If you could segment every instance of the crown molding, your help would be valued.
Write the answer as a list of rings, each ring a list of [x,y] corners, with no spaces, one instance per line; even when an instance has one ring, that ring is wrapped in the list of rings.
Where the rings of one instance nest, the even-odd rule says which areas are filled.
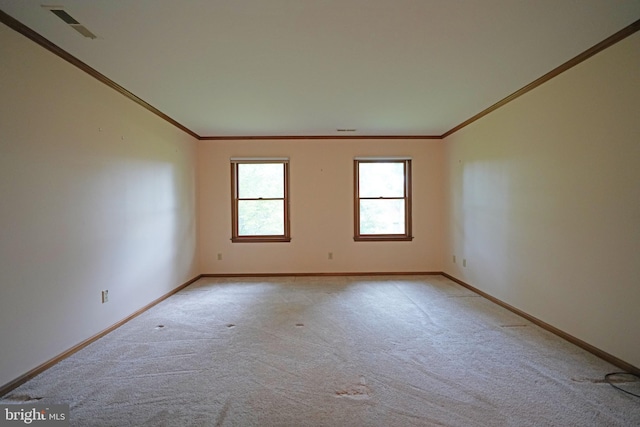
[[[259,135],[254,136],[202,136],[197,139],[202,140],[325,140],[329,139],[342,140],[380,139],[419,139],[423,140],[427,139],[436,140],[441,140],[443,136],[435,135],[302,135],[298,136],[290,135],[275,136]]]
[[[0,10],[0,21],[9,27],[73,65],[100,81],[146,109],[156,115],[195,138],[200,138],[197,134],[151,105],[115,82],[77,58],[9,15]]]
[[[545,83],[555,77],[611,46],[640,30],[640,19],[595,45],[537,79],[477,114],[468,119],[441,135],[443,139],[449,136],[521,96]]]
[[[274,136],[264,135],[236,136],[201,136],[143,100],[74,56],[64,50],[6,13],[0,10],[0,21],[11,28],[110,87],[164,120],[198,140],[204,141],[215,140],[223,141],[244,140],[328,140],[401,139],[442,140],[548,81],[611,46],[640,30],[640,18],[636,21],[530,83],[444,133],[440,135],[301,135],[297,136],[289,135]]]

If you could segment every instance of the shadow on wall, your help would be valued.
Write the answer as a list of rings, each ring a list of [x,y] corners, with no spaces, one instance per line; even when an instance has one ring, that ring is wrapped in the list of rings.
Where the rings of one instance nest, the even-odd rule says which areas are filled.
[[[123,175],[125,183],[121,197],[123,203],[119,214],[121,238],[118,243],[121,250],[116,250],[121,277],[116,279],[121,286],[124,293],[121,298],[135,298],[136,293],[148,286],[149,280],[157,280],[171,284],[179,283],[185,279],[178,267],[183,266],[189,267],[189,262],[194,259],[195,217],[189,214],[194,203],[195,193],[186,191],[190,183],[184,182],[189,179],[194,180],[192,171],[180,171],[175,163],[156,161],[127,160]]]

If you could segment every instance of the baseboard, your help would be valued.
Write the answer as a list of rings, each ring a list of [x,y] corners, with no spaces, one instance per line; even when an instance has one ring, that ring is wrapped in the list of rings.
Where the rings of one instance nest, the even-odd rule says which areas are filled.
[[[0,386],[0,397],[1,397],[53,366],[63,360],[77,352],[141,314],[176,293],[193,283],[202,277],[199,275],[182,284],[136,311],[130,315],[100,332],[79,343],[62,353],[6,384]]]
[[[300,277],[323,276],[396,276],[419,275],[442,275],[442,271],[430,271],[400,272],[394,271],[396,272],[327,272],[305,273],[206,273],[201,275],[201,277],[223,278],[244,277]]]
[[[0,397],[6,394],[68,357],[77,352],[161,302],[203,277],[282,277],[289,276],[300,277],[323,276],[397,276],[420,275],[441,275],[518,315],[569,342],[628,372],[640,375],[640,368],[624,361],[537,318],[508,304],[501,300],[445,272],[427,271],[423,272],[359,272],[327,273],[259,273],[221,274],[213,273],[201,274],[184,283],[136,311],[130,315],[95,335],[83,341],[64,352],[6,384],[0,387]]]
[[[514,307],[507,303],[485,292],[480,290],[469,284],[447,273],[443,272],[441,274],[445,277],[512,312],[524,318],[542,328],[585,350],[606,361],[620,368],[625,371],[636,375],[640,375],[640,368],[637,367],[614,356],[586,342],[563,331],[523,311]]]

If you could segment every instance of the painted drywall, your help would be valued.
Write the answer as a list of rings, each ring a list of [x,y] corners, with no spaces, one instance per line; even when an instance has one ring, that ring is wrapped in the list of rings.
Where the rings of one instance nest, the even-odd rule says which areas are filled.
[[[447,230],[444,267],[446,272],[544,321],[635,366],[640,366],[640,343],[635,329],[640,323],[640,131],[640,34],[636,33],[449,137],[445,139],[447,166]]]
[[[93,78],[5,26],[0,26],[0,386],[10,381],[124,318],[150,302],[197,275],[195,205],[195,140]],[[108,288],[110,301],[102,305],[100,292]]]
[[[199,251],[201,272],[214,274],[253,273],[301,273],[442,271],[443,209],[443,144],[437,140],[327,140],[215,141],[200,141],[198,148],[198,173]],[[292,241],[287,243],[231,243],[231,210],[230,157],[290,157],[290,200]],[[413,216],[413,242],[354,242],[353,207],[353,159],[357,156],[412,156]],[[328,259],[328,252],[333,252],[333,260]]]

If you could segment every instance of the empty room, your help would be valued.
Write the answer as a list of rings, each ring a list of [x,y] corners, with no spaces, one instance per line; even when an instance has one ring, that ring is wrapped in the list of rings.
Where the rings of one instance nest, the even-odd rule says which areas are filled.
[[[0,0],[0,425],[151,426],[640,426],[640,45],[640,0],[334,0],[86,1]]]

